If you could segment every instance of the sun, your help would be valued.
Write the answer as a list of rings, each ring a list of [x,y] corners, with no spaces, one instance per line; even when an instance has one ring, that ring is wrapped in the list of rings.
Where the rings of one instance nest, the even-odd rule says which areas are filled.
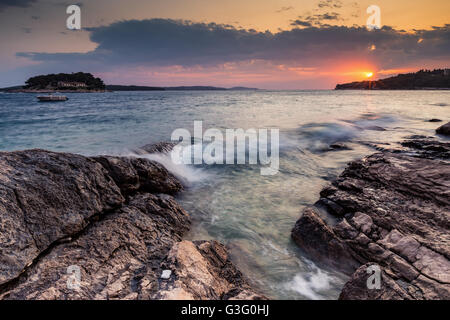
[[[365,74],[367,78],[371,78],[373,76],[373,72],[366,72]]]

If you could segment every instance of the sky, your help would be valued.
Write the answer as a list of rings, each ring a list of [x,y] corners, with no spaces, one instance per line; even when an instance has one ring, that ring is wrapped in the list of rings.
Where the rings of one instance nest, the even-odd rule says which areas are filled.
[[[271,89],[332,89],[338,83],[368,79],[379,79],[400,73],[416,71],[420,69],[450,68],[450,0],[372,0],[368,1],[338,0],[168,0],[161,1],[115,0],[66,1],[45,0],[0,0],[0,87],[22,84],[33,75],[63,72],[90,72],[100,77],[108,84],[128,84],[158,86],[207,85],[228,87],[243,86]],[[76,3],[81,9],[81,30],[69,30],[66,26],[66,7]],[[381,30],[367,30],[366,23],[369,15],[366,11],[371,4],[381,8]]]

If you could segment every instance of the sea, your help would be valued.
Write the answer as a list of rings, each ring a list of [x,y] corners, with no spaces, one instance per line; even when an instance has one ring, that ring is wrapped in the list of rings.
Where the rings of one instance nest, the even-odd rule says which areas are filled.
[[[215,239],[228,246],[231,259],[247,278],[271,299],[336,299],[348,277],[340,272],[318,265],[306,257],[290,238],[290,232],[305,207],[314,204],[319,198],[319,192],[342,172],[348,162],[376,152],[373,144],[394,144],[411,135],[435,136],[435,129],[450,119],[450,91],[273,91],[259,90],[255,91],[164,91],[85,93],[68,93],[68,102],[39,103],[34,93],[0,93],[0,152],[36,148],[90,155],[99,154],[146,157],[161,163],[183,181],[187,188],[176,197],[192,218],[192,227],[185,238],[191,240]],[[238,165],[174,164],[168,154],[138,155],[135,150],[144,145],[170,140],[174,130],[184,128],[193,133],[194,121],[202,121],[203,129],[272,129],[279,129],[279,169],[276,175],[261,175],[260,165],[242,164]],[[344,143],[348,150],[329,151],[329,146],[334,143]],[[429,122],[430,119],[443,119],[441,123]]]

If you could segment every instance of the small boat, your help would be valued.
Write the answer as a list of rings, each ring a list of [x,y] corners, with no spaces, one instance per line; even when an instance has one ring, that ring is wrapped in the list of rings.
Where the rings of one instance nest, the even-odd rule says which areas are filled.
[[[40,102],[52,102],[65,101],[69,99],[65,96],[60,96],[48,95],[46,96],[40,96],[36,97],[38,98]]]

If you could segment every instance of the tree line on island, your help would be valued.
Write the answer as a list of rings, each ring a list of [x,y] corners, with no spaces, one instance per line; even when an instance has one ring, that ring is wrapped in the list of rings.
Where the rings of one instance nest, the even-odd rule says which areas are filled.
[[[102,79],[93,76],[91,73],[78,72],[69,74],[65,73],[52,74],[44,75],[40,75],[29,78],[25,83],[26,84],[22,89],[41,90],[49,89],[60,90],[72,90],[76,89],[93,90],[105,90],[106,87]]]
[[[146,91],[185,90],[192,91],[201,90],[205,91],[242,90],[258,90],[257,88],[239,87],[226,88],[222,87],[206,86],[186,86],[166,87],[131,85],[105,85],[102,79],[95,77],[90,73],[80,72],[74,73],[64,73],[41,75],[31,77],[25,82],[25,86],[17,86],[0,89],[0,91],[15,92],[55,91],[62,91],[64,90],[74,92],[87,92],[91,91],[95,92],[102,91]]]
[[[338,84],[335,89],[337,90],[352,89],[375,90],[409,90],[432,89],[450,89],[450,69],[436,69],[434,70],[421,70],[414,73],[400,74],[396,76],[378,80],[369,80],[342,84]]]

